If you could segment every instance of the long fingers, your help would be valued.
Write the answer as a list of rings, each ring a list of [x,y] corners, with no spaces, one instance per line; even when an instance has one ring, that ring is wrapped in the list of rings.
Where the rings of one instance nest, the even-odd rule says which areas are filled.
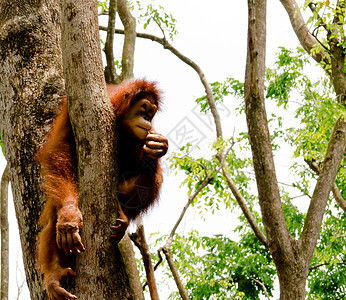
[[[159,134],[152,131],[147,135],[146,139],[146,143],[143,148],[143,149],[149,157],[154,158],[159,158],[166,154],[168,149],[168,142],[167,138]]]
[[[76,254],[85,251],[85,249],[81,241],[81,238],[79,234],[79,230],[78,225],[70,223],[66,223],[62,224],[57,224],[57,232],[56,239],[58,247],[67,253],[71,253]]]
[[[65,300],[76,299],[78,298],[74,295],[70,293],[60,286],[56,285],[50,291],[49,295],[52,300]]]
[[[77,297],[66,290],[60,286],[60,280],[63,280],[70,276],[75,276],[75,272],[70,268],[61,268],[63,269],[58,269],[51,273],[48,277],[46,283],[47,291],[50,299],[55,300],[64,300],[77,299]]]
[[[154,148],[148,147],[146,144],[145,146],[144,144],[143,149],[149,157],[156,159],[161,157],[166,154],[167,150],[163,148]]]

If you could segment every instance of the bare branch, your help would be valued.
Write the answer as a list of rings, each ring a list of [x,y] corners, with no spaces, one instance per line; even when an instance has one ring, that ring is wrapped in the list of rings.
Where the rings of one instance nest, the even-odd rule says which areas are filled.
[[[134,58],[134,54],[136,34],[136,20],[131,14],[130,10],[128,8],[126,0],[118,0],[117,6],[119,15],[123,25],[125,29],[123,34],[125,35],[122,56],[122,72],[117,81],[118,83],[126,79],[134,77],[133,76]]]
[[[107,64],[105,68],[105,78],[107,83],[112,83],[114,84],[117,77],[117,76],[114,64],[114,53],[113,49],[114,37],[115,23],[117,4],[117,0],[110,0],[109,7],[107,34],[104,51],[105,52],[106,60]]]
[[[244,215],[249,223],[259,241],[266,247],[268,246],[266,237],[263,233],[256,221],[253,215],[247,205],[245,200],[238,189],[237,188],[227,168],[225,160],[225,157],[222,157],[221,161],[220,161],[223,172],[223,174],[226,179],[227,183],[233,194]]]
[[[339,189],[335,182],[334,181],[332,188],[333,195],[336,201],[341,208],[346,212],[346,202],[343,198]]]
[[[326,262],[324,263],[318,264],[314,266],[309,267],[309,271],[319,268],[323,266],[329,265],[332,263],[330,262]],[[335,264],[339,265],[346,265],[346,261],[342,261],[344,262],[339,262]]]
[[[204,187],[208,185],[212,179],[212,177],[211,176],[207,176],[204,180],[199,182],[199,186],[197,190],[191,195],[188,198],[188,200],[181,213],[181,214],[178,219],[172,230],[166,243],[164,247],[169,247],[171,244],[173,240],[174,235],[176,231],[176,230],[184,216],[188,208],[197,196],[204,188]],[[216,171],[215,173],[217,174],[220,171],[221,167],[219,167]]]
[[[154,274],[154,270],[151,259],[151,254],[145,237],[144,228],[142,220],[142,218],[139,218],[137,222],[137,228],[136,232],[130,235],[131,240],[132,240],[139,249],[141,253],[146,273],[147,281],[149,288],[150,295],[152,300],[159,300],[159,297],[157,288]]]
[[[133,245],[129,236],[128,231],[126,231],[124,236],[118,244],[118,248],[121,254],[122,259],[124,262],[126,273],[129,278],[129,285],[134,299],[139,300],[145,300],[145,299],[140,278],[136,259],[135,258]]]
[[[189,58],[185,56],[169,43],[166,39],[155,36],[150,34],[140,33],[136,33],[136,37],[148,39],[156,42],[162,45],[166,49],[170,51],[185,63],[194,69],[197,73],[205,89],[207,95],[208,103],[210,100],[210,106],[211,112],[213,116],[216,127],[217,137],[222,138],[222,132],[221,121],[218,113],[216,107],[211,88],[203,72],[199,66]],[[117,34],[124,34],[123,30],[116,29],[115,32]],[[107,30],[107,28],[102,26],[98,26],[100,30]]]
[[[99,12],[98,16],[109,15],[109,11],[107,10],[103,10]]]
[[[168,248],[163,248],[163,251],[165,255],[170,269],[173,275],[175,281],[177,285],[178,289],[180,295],[183,300],[189,300],[189,298],[188,296],[185,288],[181,281],[178,271],[174,262],[173,259],[171,250],[167,247]]]
[[[268,300],[270,300],[270,298],[266,288],[264,284],[260,281],[252,277],[249,277],[249,278],[259,284],[263,289],[266,296]]]
[[[160,24],[157,20],[156,18],[153,19],[154,21],[157,25],[161,31],[163,35],[163,39],[166,40],[167,40],[165,34],[165,32]]]

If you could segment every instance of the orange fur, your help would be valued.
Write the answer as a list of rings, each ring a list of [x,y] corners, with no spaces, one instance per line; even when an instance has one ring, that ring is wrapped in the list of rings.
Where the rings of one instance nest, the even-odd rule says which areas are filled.
[[[77,162],[75,144],[67,108],[66,97],[64,97],[60,112],[53,123],[47,140],[37,154],[37,159],[42,167],[42,175],[45,180],[43,187],[47,201],[40,219],[40,224],[43,228],[38,237],[37,253],[40,270],[44,275],[44,280],[49,296],[53,299],[72,299],[75,297],[60,287],[60,281],[73,273],[70,268],[74,258],[73,254],[67,254],[59,248],[56,240],[57,236],[57,224],[61,221],[71,224],[77,228],[82,226],[81,216],[78,209],[77,176]],[[121,126],[118,126],[118,154],[119,182],[118,187],[119,197],[119,219],[123,220],[126,228],[128,220],[132,220],[141,213],[145,211],[157,200],[162,180],[162,172],[158,160],[146,158],[143,152],[143,144],[128,139]],[[118,120],[129,109],[135,100],[149,96],[153,97],[158,107],[160,102],[160,92],[153,83],[142,80],[126,81],[119,86],[107,85],[108,94],[117,114]],[[56,291],[62,289],[61,294],[57,296]]]

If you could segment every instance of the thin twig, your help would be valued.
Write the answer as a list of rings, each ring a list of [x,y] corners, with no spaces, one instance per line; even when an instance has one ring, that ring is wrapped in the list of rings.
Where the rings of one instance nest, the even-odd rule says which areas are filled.
[[[264,284],[260,281],[252,277],[249,277],[249,278],[259,284],[263,289],[266,296],[268,300],[270,300],[270,298],[266,288]]]
[[[326,263],[321,263],[314,266],[309,267],[309,271],[311,271],[315,269],[319,268],[323,266],[329,265],[332,263],[330,262],[324,262]],[[336,263],[338,265],[346,265],[346,261],[344,261]]]

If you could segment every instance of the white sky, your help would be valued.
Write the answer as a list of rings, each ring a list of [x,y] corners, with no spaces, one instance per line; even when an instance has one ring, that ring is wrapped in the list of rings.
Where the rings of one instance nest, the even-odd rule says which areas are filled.
[[[238,1],[220,0],[211,2],[206,0],[180,0],[170,1],[166,0],[160,2],[177,20],[178,35],[172,43],[178,50],[198,64],[204,72],[209,82],[222,81],[231,75],[239,80],[244,81],[246,51],[247,29],[247,1]],[[157,81],[164,92],[165,96],[163,110],[156,116],[155,127],[157,131],[172,138],[175,129],[182,121],[187,120],[200,129],[207,137],[202,144],[206,144],[213,139],[215,135],[214,131],[192,112],[195,106],[194,99],[203,95],[204,90],[196,73],[167,50],[160,45],[148,40],[137,39],[136,45],[135,68],[135,76]],[[187,200],[186,188],[179,188],[182,177],[166,173],[165,180],[161,195],[161,202],[144,221],[147,235],[154,232],[168,233],[171,229]],[[267,65],[272,66],[275,54],[280,46],[294,48],[298,45],[298,41],[291,27],[287,15],[279,1],[268,0],[267,25]],[[193,228],[198,229],[203,234],[221,233],[234,237],[233,230],[237,224],[231,221],[230,212],[219,212],[215,215],[208,217],[207,222],[203,223],[198,216],[190,208],[179,228],[178,233],[186,233]],[[19,242],[12,204],[10,204],[10,299],[17,299],[16,262],[19,254]],[[245,126],[233,117],[235,112],[231,112],[227,119],[223,119],[224,137],[231,136],[234,128],[245,130]],[[282,164],[283,170],[278,172],[279,180],[286,181],[287,167]],[[5,165],[5,159],[0,157],[0,171],[1,175]],[[29,299],[28,291],[24,289],[20,299]],[[175,141],[170,139],[170,150],[176,150]],[[160,35],[160,31],[154,28],[151,32]],[[144,32],[139,25],[138,32]],[[119,47],[116,52],[121,53]],[[281,159],[285,160],[285,154]],[[22,265],[20,258],[18,263]]]

